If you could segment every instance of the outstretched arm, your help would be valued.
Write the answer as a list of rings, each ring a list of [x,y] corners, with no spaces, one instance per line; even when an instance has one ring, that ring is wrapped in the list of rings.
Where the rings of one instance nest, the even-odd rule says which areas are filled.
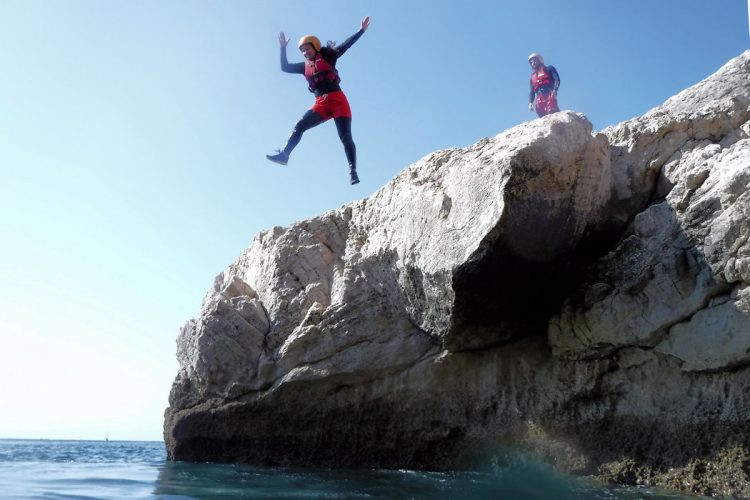
[[[285,35],[283,31],[279,33],[280,54],[281,70],[285,72],[292,73],[304,73],[304,63],[297,63],[291,64],[288,62],[286,50],[289,40]]]
[[[359,31],[347,39],[342,43],[335,48],[336,56],[339,57],[345,53],[364,33],[369,28],[370,20],[369,16],[367,16],[361,20],[361,27]]]

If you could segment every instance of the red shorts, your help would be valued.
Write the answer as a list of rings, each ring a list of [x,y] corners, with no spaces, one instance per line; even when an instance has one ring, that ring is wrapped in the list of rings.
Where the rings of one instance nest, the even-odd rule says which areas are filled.
[[[342,91],[335,91],[316,97],[315,102],[310,109],[326,119],[343,117],[350,118],[353,116],[347,99]]]
[[[550,92],[545,93],[538,93],[536,96],[536,110],[539,117],[542,117],[548,114],[554,113],[560,111],[557,102],[555,93]]]

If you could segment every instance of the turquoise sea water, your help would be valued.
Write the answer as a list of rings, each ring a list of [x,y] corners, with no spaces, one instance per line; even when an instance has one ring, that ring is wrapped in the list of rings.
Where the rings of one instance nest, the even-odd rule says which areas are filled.
[[[149,442],[21,440],[0,440],[0,498],[79,499],[224,499],[247,498],[280,499],[537,499],[607,499],[615,500],[654,499],[676,499],[689,497],[633,488],[607,488],[581,480],[557,476],[544,466],[528,464],[490,473],[447,472],[322,470],[254,467],[245,465],[177,463],[167,461],[163,442]]]

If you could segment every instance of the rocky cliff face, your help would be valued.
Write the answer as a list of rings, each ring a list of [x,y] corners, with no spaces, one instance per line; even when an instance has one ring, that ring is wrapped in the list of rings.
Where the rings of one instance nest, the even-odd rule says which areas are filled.
[[[197,318],[187,322],[178,339],[179,370],[165,417],[165,438],[171,459],[353,467],[448,468],[475,466],[500,457],[507,445],[522,446],[554,461],[561,469],[627,483],[653,484],[713,494],[750,494],[750,162],[750,51],[729,62],[714,75],[644,115],[594,135],[585,116],[567,111],[526,123],[466,148],[435,152],[411,166],[369,198],[285,228],[276,227],[257,236],[250,247],[216,279]]]

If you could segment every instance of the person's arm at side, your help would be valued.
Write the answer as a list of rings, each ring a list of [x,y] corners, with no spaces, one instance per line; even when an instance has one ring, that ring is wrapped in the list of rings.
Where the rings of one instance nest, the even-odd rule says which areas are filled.
[[[529,110],[532,111],[533,111],[533,103],[535,95],[535,93],[533,89],[533,86],[530,81],[529,105]]]
[[[557,91],[560,85],[560,78],[558,73],[554,66],[550,66],[549,69],[550,69],[553,80],[553,92],[557,93]]]

